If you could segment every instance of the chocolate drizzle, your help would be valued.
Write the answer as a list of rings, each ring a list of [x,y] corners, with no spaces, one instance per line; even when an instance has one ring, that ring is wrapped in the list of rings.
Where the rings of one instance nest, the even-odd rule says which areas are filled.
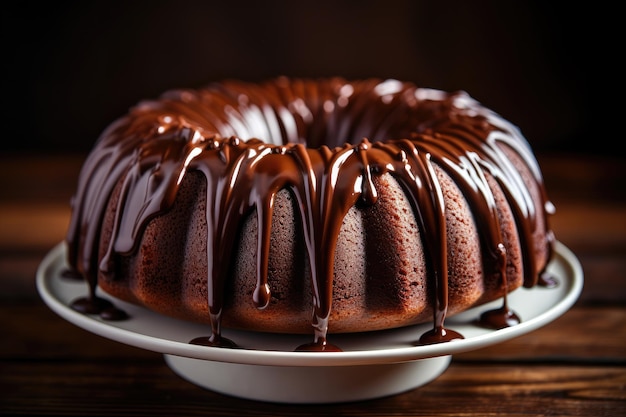
[[[261,310],[269,305],[272,289],[267,280],[274,198],[279,191],[287,189],[297,202],[299,222],[311,270],[313,342],[300,346],[298,350],[331,351],[341,350],[327,341],[332,299],[335,249],[343,219],[354,205],[376,205],[379,196],[373,178],[388,173],[398,180],[411,203],[423,238],[432,289],[433,330],[423,336],[420,343],[434,343],[463,337],[443,326],[448,308],[448,259],[444,197],[436,170],[441,169],[457,183],[471,208],[480,234],[485,275],[498,277],[506,294],[506,255],[495,202],[486,174],[498,183],[511,207],[520,236],[524,262],[524,286],[534,286],[544,267],[536,261],[533,234],[537,226],[535,205],[519,173],[501,150],[503,146],[518,154],[531,171],[543,194],[541,175],[527,143],[516,128],[463,93],[448,94],[393,80],[369,80],[350,82],[337,78],[313,81],[281,78],[261,84],[228,81],[196,91],[184,90],[167,92],[158,100],[141,103],[104,132],[83,167],[73,205],[73,215],[67,237],[70,265],[88,280],[90,295],[78,304],[97,304],[95,293],[99,274],[115,274],[118,258],[136,251],[144,229],[151,219],[171,208],[186,172],[200,172],[206,178],[207,264],[207,286],[211,336],[195,339],[192,343],[235,348],[236,344],[220,335],[231,256],[236,253],[237,233],[242,222],[256,210],[258,229],[256,279],[253,302]],[[122,186],[110,242],[104,250],[99,249],[101,223],[109,197],[116,186]],[[505,302],[500,316],[506,325],[515,321]],[[544,193],[542,207],[551,207]]]

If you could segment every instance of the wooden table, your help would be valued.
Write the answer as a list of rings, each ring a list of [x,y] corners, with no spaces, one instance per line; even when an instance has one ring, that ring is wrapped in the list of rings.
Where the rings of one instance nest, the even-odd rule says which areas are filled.
[[[526,416],[544,415],[573,416],[614,416],[626,414],[626,174],[624,159],[590,158],[547,155],[539,157],[550,195],[558,209],[552,223],[557,237],[577,255],[584,269],[585,285],[580,298],[568,312],[543,328],[496,346],[456,355],[447,371],[436,380],[420,388],[392,397],[344,404],[307,406],[265,403],[228,397],[197,387],[175,375],[165,364],[162,355],[121,344],[87,332],[60,318],[43,303],[35,288],[35,271],[43,257],[64,236],[69,217],[68,205],[83,156],[0,155],[0,415],[218,415],[241,416],[246,415],[299,416],[307,414],[377,416],[389,415]]]

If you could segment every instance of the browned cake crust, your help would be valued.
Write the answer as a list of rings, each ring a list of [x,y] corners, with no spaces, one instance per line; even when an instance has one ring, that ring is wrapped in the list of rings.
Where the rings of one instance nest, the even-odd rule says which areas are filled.
[[[432,320],[442,328],[443,318],[500,297],[522,285],[533,286],[549,260],[552,236],[547,223],[549,205],[538,169],[527,144],[516,128],[462,93],[450,95],[397,82],[391,94],[380,93],[385,81],[371,80],[351,83],[341,79],[314,81],[278,79],[262,86],[231,81],[196,92],[167,93],[161,101],[144,103],[104,133],[82,173],[68,239],[71,265],[109,294],[171,316],[211,324],[214,334],[223,326],[265,332],[313,333],[324,340],[327,333],[359,332],[400,327]],[[305,185],[314,174],[337,175],[330,194],[319,195],[327,183],[317,182],[314,192]],[[144,143],[158,140],[198,145],[198,153],[171,144],[156,152]],[[280,187],[264,188],[258,178],[266,176],[269,182],[289,177]],[[280,131],[279,145],[254,133]],[[234,209],[241,220],[230,223],[225,211]],[[246,140],[258,136],[266,143],[234,141],[231,135]],[[328,138],[339,135],[349,145],[328,143]],[[272,190],[269,200],[253,195],[265,189]],[[251,196],[238,198],[225,193],[241,193],[242,187]],[[270,213],[266,224],[258,208]],[[306,138],[308,147],[291,142]],[[331,294],[325,299],[324,285],[330,285]],[[116,164],[109,180],[102,176]],[[330,275],[319,272],[330,264]],[[331,244],[317,246],[315,238]],[[89,190],[99,186],[106,194]],[[226,173],[215,175],[217,165]],[[339,94],[348,87],[351,95]],[[143,203],[142,209],[127,207]],[[298,165],[300,173],[290,173]]]

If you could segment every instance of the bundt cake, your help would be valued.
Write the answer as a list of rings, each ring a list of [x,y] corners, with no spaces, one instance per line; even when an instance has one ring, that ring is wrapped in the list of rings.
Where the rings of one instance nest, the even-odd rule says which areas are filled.
[[[90,293],[72,304],[77,310],[113,319],[124,317],[120,310],[96,296],[96,286],[112,296],[176,318],[208,323],[206,334],[191,342],[216,346],[236,346],[221,335],[224,327],[266,332],[311,333],[313,342],[296,348],[302,350],[339,350],[326,339],[332,333],[373,331],[433,321],[433,328],[416,343],[434,343],[463,337],[443,326],[445,317],[502,297],[503,308],[485,313],[483,320],[502,328],[519,320],[506,304],[506,292],[538,284],[551,257],[553,238],[547,221],[554,208],[547,198],[540,169],[528,143],[519,129],[463,92],[447,93],[396,80],[297,79],[281,77],[257,83],[229,79],[197,90],[171,90],[156,100],[141,102],[105,130],[86,159],[79,177],[67,239],[69,269],[88,281]]]

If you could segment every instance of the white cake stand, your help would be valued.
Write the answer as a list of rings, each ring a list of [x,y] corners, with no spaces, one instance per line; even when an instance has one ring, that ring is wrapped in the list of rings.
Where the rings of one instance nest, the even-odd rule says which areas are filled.
[[[80,314],[69,307],[70,302],[87,294],[87,284],[63,278],[62,272],[66,266],[65,247],[62,242],[52,249],[39,266],[36,281],[40,296],[53,311],[73,324],[103,337],[163,354],[167,364],[179,376],[199,386],[227,395],[260,401],[286,403],[333,403],[372,399],[401,393],[421,386],[436,378],[446,370],[453,354],[477,349],[503,342],[530,332],[554,320],[568,310],[579,297],[583,284],[583,273],[579,261],[567,247],[557,241],[554,258],[548,269],[560,282],[555,288],[535,287],[531,289],[520,288],[509,295],[508,304],[523,321],[519,325],[499,330],[489,330],[472,324],[482,311],[502,306],[499,300],[446,319],[446,326],[464,335],[465,339],[425,346],[415,346],[418,337],[432,327],[428,324],[378,332],[332,335],[331,341],[342,348],[344,352],[294,352],[295,347],[311,341],[311,336],[284,335],[237,331],[225,329],[222,335],[237,342],[240,349],[215,348],[188,344],[191,339],[211,333],[208,326],[174,319],[119,300],[113,302],[131,316],[126,321],[105,321],[96,316]],[[113,298],[101,292],[102,297]]]

